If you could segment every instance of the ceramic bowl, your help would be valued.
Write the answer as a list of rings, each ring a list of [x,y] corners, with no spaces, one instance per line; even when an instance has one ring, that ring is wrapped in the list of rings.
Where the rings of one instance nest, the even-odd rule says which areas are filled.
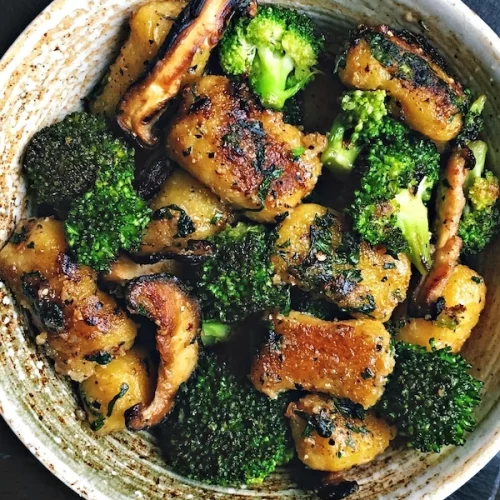
[[[153,439],[144,433],[125,433],[98,439],[79,420],[78,402],[68,380],[55,374],[50,362],[36,346],[26,318],[16,306],[8,290],[0,282],[0,412],[14,431],[35,456],[58,477],[82,496],[91,499],[230,499],[247,496],[262,498],[307,498],[307,494],[297,489],[291,471],[278,471],[258,490],[214,488],[188,481],[169,471],[159,454]],[[80,106],[82,99],[94,85],[116,49],[124,22],[141,0],[55,0],[20,37],[0,63],[0,245],[6,240],[17,221],[30,211],[21,172],[20,159],[27,142],[36,131]],[[484,401],[478,413],[479,426],[462,448],[446,448],[440,455],[424,455],[408,450],[390,450],[374,462],[349,472],[346,477],[358,480],[361,489],[352,499],[391,498],[445,498],[479,471],[500,449],[500,267],[496,260],[499,245],[489,250],[478,264],[488,286],[488,306],[464,352],[475,367],[476,375],[486,383]],[[324,31],[332,51],[336,49],[336,41],[345,38],[349,29],[360,23],[384,23],[421,32],[431,39],[463,81],[475,91],[488,94],[485,135],[490,143],[490,166],[500,168],[498,133],[500,129],[500,40],[481,20],[458,0],[298,0],[281,2],[306,11]]]

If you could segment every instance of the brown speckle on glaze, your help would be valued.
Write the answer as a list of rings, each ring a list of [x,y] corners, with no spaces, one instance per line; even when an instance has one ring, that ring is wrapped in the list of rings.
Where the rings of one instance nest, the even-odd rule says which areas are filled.
[[[0,282],[0,412],[37,458],[84,498],[121,500],[140,498],[155,500],[176,498],[226,500],[253,495],[263,499],[303,499],[314,498],[294,487],[297,470],[281,469],[255,490],[232,490],[203,486],[180,478],[169,472],[150,434],[126,432],[112,436],[97,438],[75,415],[79,402],[69,382],[58,376],[28,330],[28,322],[15,307],[8,291]],[[81,0],[75,10],[75,0],[55,0],[23,35],[0,63],[0,192],[0,247],[19,218],[29,213],[29,206],[20,172],[20,159],[27,142],[36,131],[80,106],[81,100],[95,84],[113,53],[120,38],[121,26],[133,9],[147,0]],[[487,462],[500,448],[500,405],[499,401],[500,347],[500,325],[497,312],[500,308],[500,272],[495,260],[485,258],[478,266],[488,285],[488,306],[465,349],[466,357],[476,366],[476,373],[485,383],[485,399],[478,416],[483,422],[461,449],[447,448],[439,455],[422,455],[400,447],[386,452],[374,462],[347,472],[346,479],[358,481],[361,490],[350,499],[402,498],[443,499]],[[460,2],[433,0],[391,2],[387,0],[287,0],[280,3],[297,6],[313,17],[327,37],[330,52],[335,53],[350,29],[359,23],[385,23],[420,30],[414,19],[425,22],[426,34],[438,47],[465,84],[488,95],[486,136],[491,145],[491,166],[500,167],[500,159],[495,130],[500,129],[500,103],[497,83],[500,79],[500,43],[490,30]],[[488,254],[499,255],[500,241]],[[465,25],[468,32],[454,31]],[[474,60],[474,64],[459,63]]]

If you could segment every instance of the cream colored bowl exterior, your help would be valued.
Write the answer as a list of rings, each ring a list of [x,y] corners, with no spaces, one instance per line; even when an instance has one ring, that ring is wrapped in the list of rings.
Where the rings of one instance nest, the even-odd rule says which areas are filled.
[[[307,498],[307,494],[295,488],[292,471],[277,472],[261,489],[252,491],[208,487],[187,481],[167,470],[152,439],[146,434],[124,434],[98,439],[77,420],[78,403],[68,381],[56,375],[50,363],[34,344],[26,319],[16,308],[7,289],[0,282],[0,412],[25,445],[59,478],[84,497],[92,499],[227,499],[243,496],[266,498]],[[132,10],[145,1],[129,0],[56,0],[21,36],[0,64],[0,244],[6,239],[16,221],[29,212],[21,175],[20,158],[26,144],[34,132],[80,106],[81,101],[98,79],[116,47],[121,26]],[[360,492],[351,498],[423,498],[442,499],[454,491],[484,466],[500,449],[500,267],[497,260],[498,245],[479,263],[489,288],[487,309],[465,351],[485,385],[485,398],[479,413],[480,425],[463,448],[448,448],[439,455],[422,455],[406,450],[391,450],[373,463],[350,472],[347,478],[356,478],[361,486]],[[492,166],[500,167],[499,141],[500,121],[499,85],[500,79],[500,41],[490,29],[461,2],[450,0],[299,0],[282,2],[304,10],[316,20],[326,34],[332,48],[356,23],[386,23],[426,32],[463,80],[474,89],[488,94],[486,135],[490,141]]]

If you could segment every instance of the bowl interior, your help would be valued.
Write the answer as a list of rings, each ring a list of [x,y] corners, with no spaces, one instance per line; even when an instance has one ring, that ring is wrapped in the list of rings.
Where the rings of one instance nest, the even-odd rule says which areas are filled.
[[[35,346],[27,319],[16,306],[7,288],[0,281],[0,411],[17,434],[36,456],[61,479],[83,496],[94,499],[231,498],[239,495],[266,498],[307,498],[306,494],[295,487],[293,470],[278,471],[257,490],[214,488],[184,480],[170,471],[160,457],[153,439],[146,433],[126,433],[98,439],[76,417],[78,402],[69,381],[56,375],[44,354]],[[81,106],[81,99],[89,92],[112,57],[121,37],[121,27],[131,11],[145,1],[135,0],[82,0],[76,9],[72,0],[56,0],[25,32],[0,64],[0,193],[0,246],[6,240],[16,222],[30,211],[20,170],[20,158],[29,139],[37,130]],[[497,243],[477,263],[488,285],[488,304],[479,324],[465,349],[465,355],[474,365],[476,375],[485,382],[485,398],[478,415],[481,424],[462,449],[448,448],[439,455],[426,456],[407,450],[390,450],[374,462],[349,472],[347,478],[357,479],[362,489],[351,498],[444,498],[478,471],[500,448],[500,376],[500,330],[497,311],[500,300],[500,268],[493,259],[500,247]],[[384,23],[421,32],[431,39],[466,85],[488,96],[485,133],[490,147],[490,167],[500,169],[500,147],[494,132],[500,129],[500,107],[498,85],[500,78],[500,44],[491,31],[461,3],[450,0],[422,0],[414,7],[412,1],[362,0],[288,0],[279,2],[307,11],[325,34],[330,51],[336,52],[338,41],[346,38],[349,29],[360,23]]]

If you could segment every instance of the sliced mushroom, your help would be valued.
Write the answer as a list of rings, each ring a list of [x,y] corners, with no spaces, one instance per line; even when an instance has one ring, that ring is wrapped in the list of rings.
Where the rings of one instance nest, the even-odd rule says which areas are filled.
[[[425,315],[431,313],[432,306],[440,298],[454,270],[458,263],[462,246],[462,241],[458,234],[460,222],[466,201],[464,191],[464,186],[467,178],[471,151],[467,148],[456,148],[452,152],[447,165],[444,176],[441,182],[437,200],[437,209],[436,232],[437,238],[433,265],[428,275],[424,277],[422,282],[416,291],[413,312],[418,315]]]
[[[177,94],[182,85],[188,82],[193,73],[201,74],[208,60],[209,55],[220,39],[226,24],[234,12],[244,4],[244,0],[193,0],[179,15],[163,44],[153,65],[151,71],[129,89],[118,106],[117,118],[119,126],[145,147],[154,147],[158,140],[153,128],[170,102]]]
[[[140,277],[158,274],[172,274],[176,276],[181,276],[183,272],[183,264],[177,261],[171,260],[161,260],[157,262],[149,263],[139,263],[127,256],[122,254],[112,265],[108,273],[100,275],[103,284],[110,290],[112,294],[123,299],[124,289],[128,282]]]
[[[177,278],[166,274],[142,277],[129,283],[127,290],[127,300],[129,309],[132,313],[143,315],[154,321],[157,326],[156,342],[160,358],[157,387],[153,401],[148,405],[139,404],[130,409],[126,414],[127,428],[134,430],[141,430],[160,424],[173,406],[175,396],[181,384],[187,381],[197,364],[199,349],[197,339],[200,326],[200,312],[198,303],[188,295]]]
[[[150,1],[136,10],[132,15],[129,22],[129,36],[124,43],[116,60],[109,69],[103,79],[90,97],[89,108],[93,114],[103,114],[110,120],[114,118],[117,105],[127,90],[143,72],[149,61],[154,59],[180,12],[185,8],[187,0],[163,0],[159,1]]]
[[[138,149],[136,156],[136,169],[134,183],[134,187],[140,197],[146,200],[151,200],[160,190],[162,185],[172,173],[176,166],[166,155],[162,148],[151,151]]]

